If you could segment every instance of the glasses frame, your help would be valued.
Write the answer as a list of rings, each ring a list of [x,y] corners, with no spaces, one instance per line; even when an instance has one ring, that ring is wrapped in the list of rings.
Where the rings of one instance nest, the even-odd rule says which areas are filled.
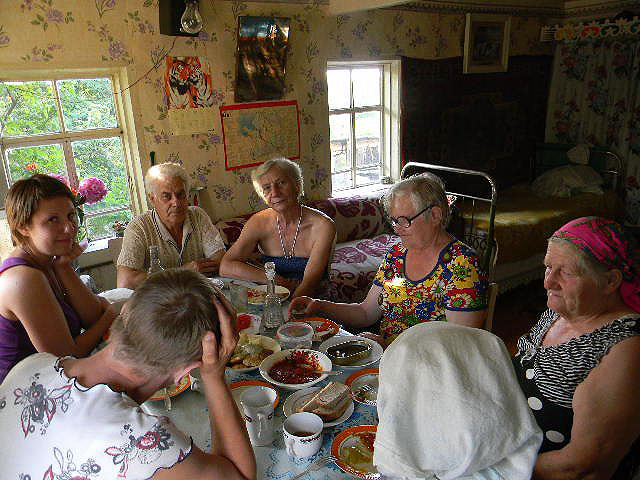
[[[437,205],[433,204],[426,207],[422,210],[410,218],[405,216],[400,216],[396,218],[389,215],[388,217],[391,224],[394,227],[398,226],[404,228],[409,228],[411,225],[413,220],[417,218],[422,214],[428,210],[436,206]],[[404,224],[406,220],[406,226]]]

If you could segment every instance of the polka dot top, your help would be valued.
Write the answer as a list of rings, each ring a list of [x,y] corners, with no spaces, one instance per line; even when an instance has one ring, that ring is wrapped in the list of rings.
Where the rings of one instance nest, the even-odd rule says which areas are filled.
[[[561,449],[569,442],[573,420],[572,399],[577,386],[584,381],[592,369],[598,365],[609,349],[621,341],[640,334],[640,315],[627,315],[601,327],[590,333],[578,336],[565,343],[557,345],[543,346],[542,341],[547,332],[559,315],[551,310],[547,310],[528,334],[521,337],[517,343],[518,351],[513,361],[517,376],[528,403],[544,435],[544,440],[539,452]],[[640,442],[636,441],[630,456],[637,458],[640,451]],[[628,478],[623,476],[613,478]]]

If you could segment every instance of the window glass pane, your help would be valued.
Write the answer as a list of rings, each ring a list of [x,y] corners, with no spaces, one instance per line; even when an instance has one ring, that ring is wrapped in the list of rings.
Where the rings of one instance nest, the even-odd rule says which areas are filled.
[[[9,181],[11,183],[36,173],[61,175],[67,177],[62,148],[60,144],[8,149],[6,152],[8,164],[8,170],[10,177]]]
[[[379,111],[357,113],[355,116],[356,156],[356,168],[376,166],[381,164],[381,115]]]
[[[72,148],[79,181],[92,177],[100,178],[107,188],[108,192],[104,199],[95,204],[85,206],[85,212],[90,213],[110,208],[128,207],[130,203],[128,186],[121,140],[118,136],[112,138],[96,139],[72,142]]]
[[[328,94],[328,102],[330,111],[333,109],[350,108],[350,88],[349,77],[350,71],[347,69],[342,70],[334,69],[328,69],[327,72]]]
[[[68,130],[73,131],[101,128],[117,128],[117,122],[111,80],[107,78],[99,79],[85,79],[59,80],[57,84],[65,125]]]
[[[352,187],[351,171],[347,172],[332,174],[332,191],[343,190],[348,189]]]
[[[356,170],[356,186],[361,186],[376,183],[380,183],[380,179],[381,177],[380,172],[380,168],[376,168],[374,169],[370,169],[362,170],[360,169]]]
[[[340,114],[338,115],[330,115],[329,119],[330,123],[330,138],[331,164],[332,172],[338,172],[347,169],[351,169],[352,164],[351,157],[352,146],[350,122],[350,114]]]
[[[355,107],[378,105],[382,104],[381,95],[380,82],[381,68],[376,67],[374,68],[358,68],[352,70],[353,94],[353,102]]]
[[[113,212],[92,217],[88,217],[86,220],[86,225],[89,239],[96,240],[103,238],[113,237],[114,233],[110,226],[116,221],[123,222],[128,222],[131,218],[131,212],[127,210],[117,212]]]
[[[5,122],[4,126],[0,124],[0,133],[2,137],[34,135],[52,133],[61,131],[52,84],[50,81],[37,81],[33,82],[0,82],[0,117]]]

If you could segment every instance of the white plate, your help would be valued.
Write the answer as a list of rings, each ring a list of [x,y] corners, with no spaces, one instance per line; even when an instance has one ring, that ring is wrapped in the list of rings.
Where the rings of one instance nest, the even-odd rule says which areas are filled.
[[[302,406],[317,392],[323,388],[321,387],[310,387],[305,389],[296,391],[286,399],[283,405],[283,414],[287,417],[297,412],[297,408]],[[324,422],[324,427],[331,427],[342,423],[352,416],[354,409],[354,403],[352,399],[349,405],[342,416],[331,422]]]
[[[243,329],[239,330],[239,333],[254,334],[258,334],[260,329],[261,318],[259,315],[246,313],[239,313],[238,317],[246,315],[250,318],[250,323],[248,327]]]
[[[271,350],[275,353],[281,351],[281,348],[278,342],[272,338],[260,335],[248,334],[248,338],[259,338],[261,344],[263,348]],[[258,369],[260,365],[252,367],[234,368],[227,366],[225,371],[240,373],[252,371]],[[241,333],[245,333],[244,329]]]
[[[248,288],[248,303],[255,305],[260,305],[264,304],[267,288],[267,285],[258,285],[254,287]],[[275,292],[282,301],[286,300],[290,296],[290,292],[285,286],[275,285]]]
[[[350,387],[351,391],[352,397],[356,402],[372,406],[376,406],[377,400],[377,394],[379,386],[379,369],[366,369],[352,374],[346,381],[346,385]],[[368,396],[364,398],[356,396],[356,394],[364,385],[370,385],[373,389],[372,393],[365,394]]]
[[[370,365],[378,361],[381,357],[383,353],[383,349],[382,346],[373,340],[364,337],[352,335],[343,335],[330,338],[319,345],[318,350],[326,355],[327,353],[327,349],[332,346],[340,343],[352,340],[359,340],[367,342],[372,346],[372,350],[369,356],[359,360],[350,365],[338,365],[344,369],[355,369]]]

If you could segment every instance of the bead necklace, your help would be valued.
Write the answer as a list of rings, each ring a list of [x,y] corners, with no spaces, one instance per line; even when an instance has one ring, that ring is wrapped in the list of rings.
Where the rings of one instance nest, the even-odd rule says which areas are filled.
[[[281,245],[283,251],[284,257],[288,259],[294,256],[295,251],[295,247],[300,227],[302,216],[303,211],[303,207],[301,204],[300,209],[300,215],[298,221],[296,231],[293,240],[292,244],[291,253],[288,253],[286,249],[282,232],[279,222],[279,218],[276,212],[276,218],[277,228]]]

